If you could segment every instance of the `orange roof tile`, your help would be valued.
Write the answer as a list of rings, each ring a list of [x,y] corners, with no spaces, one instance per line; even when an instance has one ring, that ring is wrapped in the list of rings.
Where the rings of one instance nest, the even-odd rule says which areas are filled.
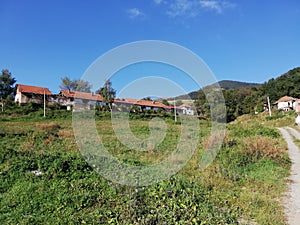
[[[52,95],[51,91],[47,88],[43,87],[34,86],[19,84],[17,84],[17,91],[22,92],[20,93],[25,93],[42,94],[42,96],[45,92],[46,95]]]
[[[138,100],[139,99],[127,98],[123,98],[125,99],[121,99],[127,102],[132,104],[136,104]]]
[[[296,100],[296,98],[291,97],[287,96],[283,96],[285,97],[282,97],[273,104],[276,104],[280,102],[285,102],[293,100]]]
[[[178,107],[179,108],[193,108],[189,105],[187,104],[183,104]]]
[[[164,104],[156,101],[142,100],[138,100],[136,104],[135,102],[135,104],[148,107],[157,107],[164,108],[165,106]]]
[[[65,90],[61,90],[61,94],[62,94],[66,97],[79,99],[83,99],[95,101],[103,101],[103,97],[101,95],[97,94],[95,94],[83,92]]]
[[[152,107],[165,108],[166,106],[162,103],[156,101],[142,100],[135,99],[129,98],[125,98],[123,99],[119,99],[115,100],[115,102],[127,104],[139,105],[140,106]]]

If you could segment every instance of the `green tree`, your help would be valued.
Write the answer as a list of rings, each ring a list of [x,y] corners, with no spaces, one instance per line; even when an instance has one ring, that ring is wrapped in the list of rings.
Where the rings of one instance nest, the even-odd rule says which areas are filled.
[[[166,99],[162,99],[162,103],[167,106],[169,106],[170,105],[168,101]]]
[[[211,114],[210,110],[210,106],[207,99],[205,94],[203,90],[201,88],[198,92],[198,99],[194,102],[197,112],[197,113],[200,117],[201,118],[205,119],[209,119],[211,115],[209,114]]]
[[[179,99],[175,101],[175,105],[178,106],[182,105],[183,103],[183,101]]]
[[[84,92],[91,92],[92,85],[87,81],[82,80],[78,79],[73,79],[72,81],[69,77],[65,76],[67,77],[61,78],[61,82],[60,89],[65,90],[70,90]]]
[[[14,90],[14,85],[16,81],[16,79],[12,77],[11,73],[7,69],[3,69],[1,74],[0,77],[0,98],[1,96],[4,100],[5,99],[9,96],[13,96]]]
[[[98,90],[95,92],[97,93],[101,95],[102,95],[103,99],[104,102],[108,105],[110,110],[112,109],[112,105],[114,98],[115,100],[116,93],[115,89],[112,88],[112,82],[108,79],[109,80],[105,80],[104,86],[102,87]]]
[[[153,99],[149,96],[145,97],[141,100],[153,101]]]
[[[273,78],[262,84],[258,86],[250,86],[231,89],[223,89],[223,95],[225,100],[227,116],[227,122],[233,121],[238,117],[242,115],[257,112],[262,112],[264,109],[264,105],[266,102],[267,97],[270,97],[271,104],[278,100],[280,98],[286,95],[296,98],[300,98],[300,67],[293,69],[282,75],[276,78]],[[209,108],[213,103],[215,107],[216,94],[212,91],[206,91],[209,86],[203,88],[205,91],[205,95],[203,90],[199,90],[198,99],[194,102],[199,116],[205,118],[209,118],[213,116],[208,114],[210,112]],[[224,109],[220,106],[220,112]]]
[[[12,76],[8,69],[4,69],[1,74],[0,77],[0,102],[2,110],[3,112],[5,103],[10,102],[13,100],[14,86],[16,79],[12,77]]]
[[[268,81],[264,83],[259,87],[258,88],[259,96],[263,97],[263,99],[270,97],[271,102],[275,102],[276,101],[280,98],[286,95],[291,97],[300,98],[300,67],[291,70],[275,79],[273,78]]]

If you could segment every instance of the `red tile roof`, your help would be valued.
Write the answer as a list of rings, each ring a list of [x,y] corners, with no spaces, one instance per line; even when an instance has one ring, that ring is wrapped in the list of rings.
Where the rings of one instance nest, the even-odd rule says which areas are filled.
[[[156,101],[142,100],[138,100],[136,104],[143,106],[150,107],[155,107],[164,108],[165,106],[164,104]]]
[[[73,91],[65,90],[61,90],[61,94],[65,96],[66,97],[79,99],[83,99],[95,101],[103,101],[103,97],[101,95],[97,94],[88,93],[84,92]]]
[[[134,104],[130,102],[129,102],[124,99],[114,99],[114,101],[112,102],[116,103],[129,104]]]
[[[184,103],[185,104],[180,105],[179,108],[193,108],[189,105]]]
[[[149,107],[160,108],[164,108],[167,106],[162,103],[155,101],[143,100],[139,100],[130,98],[127,98],[123,99],[117,99],[113,101],[117,103],[130,104],[142,106]]]
[[[297,99],[292,97],[286,96],[285,96],[281,98],[274,103],[274,104],[278,104],[280,102],[285,102],[295,100]]]
[[[173,107],[175,106],[173,105],[168,105],[170,106],[165,106],[165,108],[170,109],[175,109],[173,108],[180,109],[180,107],[178,106]]]
[[[49,89],[44,87],[33,86],[20,84],[17,84],[17,91],[22,92],[20,93],[25,93],[42,94],[42,96],[45,92],[46,95],[53,95]]]

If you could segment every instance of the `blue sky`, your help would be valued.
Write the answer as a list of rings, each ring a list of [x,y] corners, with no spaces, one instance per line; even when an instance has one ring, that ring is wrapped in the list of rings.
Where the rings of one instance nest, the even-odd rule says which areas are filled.
[[[300,2],[296,0],[269,0],[263,1],[251,0],[121,0],[55,1],[27,0],[0,0],[0,26],[1,30],[0,41],[1,50],[0,59],[0,69],[8,68],[19,83],[45,86],[55,93],[59,91],[60,78],[66,76],[73,78],[80,78],[92,62],[111,49],[130,42],[145,40],[160,40],[177,43],[189,49],[202,58],[216,76],[218,81],[226,79],[253,82],[263,82],[299,66],[300,34],[299,26],[300,22]],[[112,77],[113,86],[118,92],[133,79],[146,74],[151,76],[151,68],[147,67],[142,69],[138,67],[134,69],[124,69],[122,75]],[[186,92],[198,89],[197,85],[182,78],[177,78]]]

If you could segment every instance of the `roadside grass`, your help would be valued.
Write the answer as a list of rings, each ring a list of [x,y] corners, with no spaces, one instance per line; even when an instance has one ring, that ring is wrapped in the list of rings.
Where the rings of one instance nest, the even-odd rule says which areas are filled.
[[[298,146],[299,150],[300,148],[300,140],[292,135],[291,134],[294,143]],[[289,126],[291,127],[297,131],[300,132],[300,127],[296,125],[294,126]]]
[[[294,128],[296,131],[300,132],[300,126],[299,126],[295,124],[296,125],[290,127]]]
[[[241,124],[247,127],[258,126],[263,126],[268,128],[272,128],[288,126],[293,126],[295,123],[295,119],[297,115],[294,110],[292,110],[288,112],[276,111],[272,112],[272,117],[271,115],[270,117],[268,112],[264,112],[257,115],[252,115],[248,114],[240,116],[236,120],[231,123],[233,124]]]
[[[183,169],[169,179],[147,187],[128,187],[112,183],[99,176],[82,157],[74,139],[71,118],[60,119],[50,118],[42,120],[10,118],[0,123],[0,224],[57,224],[61,223],[106,224],[247,224],[251,222],[259,224],[286,224],[280,199],[286,188],[286,179],[289,174],[290,163],[286,146],[275,126],[293,123],[293,114],[288,114],[271,119],[266,115],[243,116],[236,121],[227,125],[227,131],[220,150],[213,163],[203,170],[199,164],[204,150],[209,144],[210,124],[206,121],[200,121],[199,141],[197,150]],[[166,119],[167,135],[159,146],[143,151],[132,151],[117,139],[109,119],[104,116],[96,121],[96,128],[106,148],[117,158],[131,164],[151,164],[162,160],[176,148],[180,135],[180,125]],[[149,119],[134,119],[129,122],[133,134],[140,138],[149,137]],[[35,175],[33,171],[38,171],[43,174]]]

